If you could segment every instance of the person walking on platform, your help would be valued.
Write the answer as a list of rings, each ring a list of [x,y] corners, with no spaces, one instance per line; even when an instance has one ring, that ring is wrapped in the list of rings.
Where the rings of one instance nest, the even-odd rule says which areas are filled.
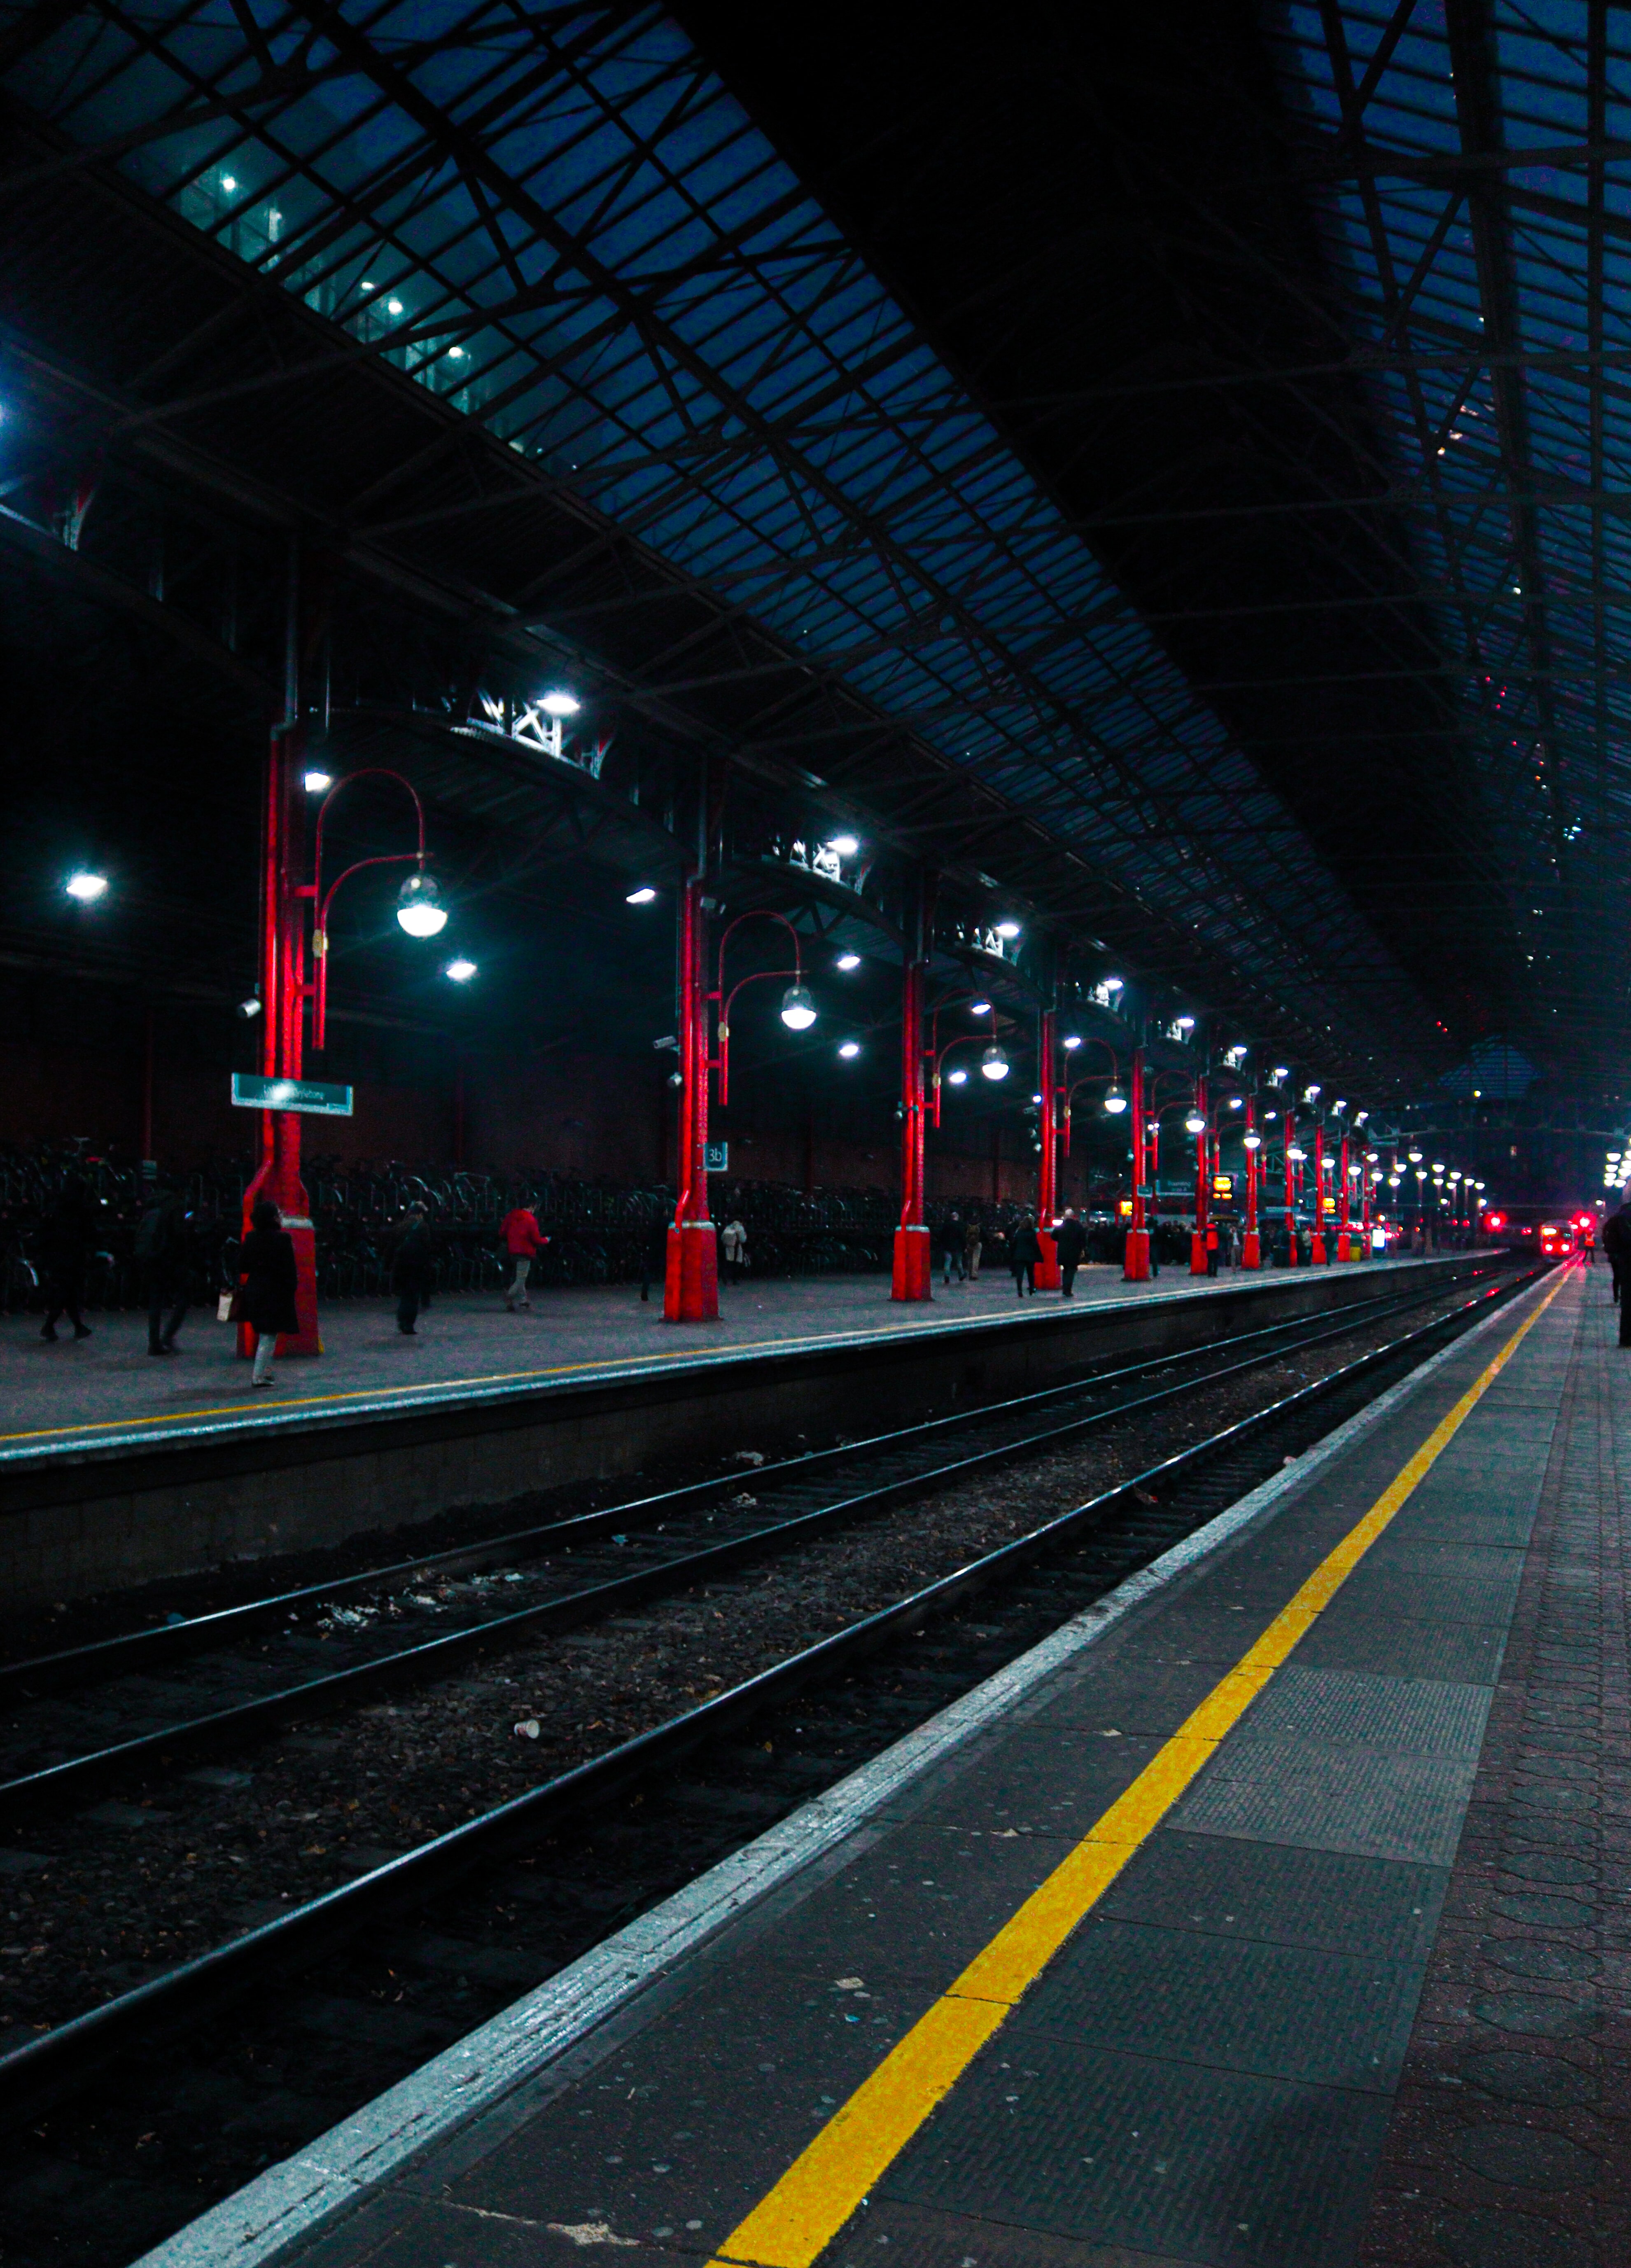
[[[40,1336],[49,1343],[57,1340],[56,1322],[65,1311],[71,1323],[76,1342],[92,1335],[80,1313],[84,1270],[89,1250],[93,1198],[82,1175],[69,1174],[41,1228],[40,1250],[46,1292],[46,1316]]]
[[[1041,1256],[1040,1246],[1034,1221],[1028,1214],[1023,1218],[1009,1241],[1009,1264],[1014,1278],[1018,1298],[1035,1293],[1035,1267]]]
[[[746,1264],[747,1232],[739,1217],[733,1215],[719,1233],[719,1248],[723,1272],[727,1281],[734,1284],[741,1280]]]
[[[134,1253],[141,1265],[149,1320],[149,1356],[166,1356],[177,1352],[174,1342],[187,1310],[187,1221],[183,1198],[173,1183],[160,1182],[138,1226]]]
[[[953,1210],[941,1221],[939,1241],[943,1263],[943,1286],[949,1286],[954,1269],[960,1279],[966,1276],[965,1246],[965,1231],[959,1214]]]
[[[1611,1299],[1620,1306],[1620,1344],[1627,1344],[1626,1320],[1631,1303],[1623,1298],[1624,1285],[1631,1273],[1631,1200],[1626,1202],[1603,1222],[1600,1239],[1611,1269]]]
[[[513,1273],[505,1295],[506,1309],[512,1313],[531,1307],[527,1292],[532,1263],[550,1240],[541,1233],[534,1211],[529,1206],[518,1204],[504,1217],[501,1230]]]
[[[1206,1273],[1209,1278],[1216,1278],[1219,1270],[1221,1249],[1221,1237],[1216,1219],[1208,1221],[1204,1244]]]
[[[981,1222],[978,1214],[971,1213],[966,1225],[964,1237],[964,1260],[966,1279],[972,1284],[978,1281],[983,1240]]]
[[[1062,1298],[1073,1298],[1076,1274],[1086,1254],[1087,1247],[1086,1231],[1074,1207],[1067,1207],[1053,1233],[1054,1248],[1060,1268]]]
[[[433,1248],[425,1207],[416,1204],[408,1208],[405,1227],[396,1248],[393,1269],[393,1288],[398,1297],[397,1328],[402,1335],[416,1335],[415,1322],[422,1306],[427,1304],[433,1270]]]
[[[240,1284],[236,1316],[250,1327],[255,1337],[251,1387],[267,1388],[273,1383],[270,1367],[279,1335],[292,1335],[299,1329],[296,1304],[298,1273],[294,1245],[276,1204],[264,1198],[253,1207],[251,1229],[240,1247]]]

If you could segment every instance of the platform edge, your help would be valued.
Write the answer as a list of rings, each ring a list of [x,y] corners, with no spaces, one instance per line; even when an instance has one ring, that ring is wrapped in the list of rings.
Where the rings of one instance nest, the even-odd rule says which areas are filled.
[[[1284,1498],[1415,1395],[1444,1366],[1510,1315],[1503,1304],[1295,1461],[1032,1648],[830,1789],[689,1883],[297,2154],[270,2168],[130,2264],[136,2268],[272,2268],[281,2255],[362,2202],[384,2180],[540,2074],[742,1913],[832,1850],[912,1781],[936,1765],[1157,1594],[1272,1516]]]

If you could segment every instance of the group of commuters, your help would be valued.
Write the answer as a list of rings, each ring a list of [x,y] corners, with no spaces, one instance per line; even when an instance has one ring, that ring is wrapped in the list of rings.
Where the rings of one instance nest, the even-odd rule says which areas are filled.
[[[1036,1216],[1027,1213],[1008,1232],[995,1224],[988,1232],[980,1215],[972,1211],[966,1218],[953,1209],[938,1224],[937,1241],[944,1288],[954,1280],[977,1283],[982,1259],[990,1245],[994,1256],[999,1251],[1013,1279],[1018,1298],[1036,1295],[1036,1270],[1044,1255]],[[1049,1231],[1059,1263],[1062,1296],[1073,1298],[1076,1276],[1087,1254],[1088,1233],[1075,1208],[1068,1207]]]

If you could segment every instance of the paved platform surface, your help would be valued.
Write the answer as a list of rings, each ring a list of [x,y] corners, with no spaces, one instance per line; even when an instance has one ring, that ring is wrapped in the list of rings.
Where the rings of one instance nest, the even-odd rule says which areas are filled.
[[[602,2248],[652,2264],[1015,2268],[1609,2268],[1631,2257],[1631,1804],[1620,1445],[1631,1416],[1631,1376],[1601,1279],[1571,1269],[1497,1315],[1289,1470],[931,1725],[151,2257],[155,2268],[227,2259],[311,2268],[532,2268]]]
[[[985,1274],[976,1285],[953,1283],[926,1306],[893,1304],[885,1276],[811,1278],[724,1287],[718,1323],[673,1328],[663,1322],[660,1285],[642,1303],[637,1285],[536,1292],[530,1312],[506,1314],[500,1296],[438,1298],[412,1337],[398,1332],[393,1300],[339,1302],[323,1312],[324,1357],[281,1362],[272,1393],[250,1395],[246,1364],[234,1357],[235,1331],[203,1308],[190,1313],[173,1359],[149,1356],[145,1315],[98,1314],[90,1340],[41,1341],[39,1317],[12,1316],[0,1322],[0,1458],[166,1428],[230,1425],[291,1405],[312,1412],[438,1391],[450,1394],[614,1373],[621,1368],[941,1327],[961,1320],[1012,1317],[1063,1305],[1057,1292],[1018,1300],[1010,1277]],[[1170,1270],[1150,1284],[1130,1285],[1110,1266],[1084,1268],[1072,1304],[1160,1300],[1275,1278],[1231,1272],[1211,1281]],[[1407,1271],[1415,1263],[1398,1261],[1355,1266],[1355,1275]]]

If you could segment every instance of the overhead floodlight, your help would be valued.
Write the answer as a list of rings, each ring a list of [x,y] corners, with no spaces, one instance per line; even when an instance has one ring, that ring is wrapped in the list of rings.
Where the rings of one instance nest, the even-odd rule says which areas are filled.
[[[1261,1146],[1261,1136],[1253,1130],[1246,1132],[1243,1138],[1244,1147],[1249,1152],[1254,1152]]]
[[[1420,1165],[1423,1154],[1419,1148],[1412,1147],[1407,1153],[1410,1163],[1414,1166]]]
[[[448,963],[444,973],[448,979],[459,984],[468,983],[477,974],[477,964],[467,958],[458,957]]]
[[[836,836],[830,839],[827,847],[844,858],[855,857],[861,848],[858,839],[853,835],[846,833]]]
[[[239,1018],[246,1021],[253,1020],[262,1012],[263,1004],[257,991],[237,1003],[236,1012]]]
[[[1289,1066],[1275,1066],[1271,1073],[1271,1084],[1280,1085],[1289,1077]]]
[[[983,1016],[992,1012],[992,1003],[987,998],[977,998],[969,1003],[969,1011],[970,1014]]]
[[[1197,1111],[1192,1111],[1187,1117],[1185,1123],[1186,1129],[1189,1133],[1198,1136],[1203,1134],[1207,1129],[1207,1120]]]
[[[861,956],[852,952],[838,955],[835,965],[839,970],[849,974],[861,966]]]
[[[990,1081],[998,1082],[1008,1077],[1010,1067],[1007,1057],[1001,1047],[994,1043],[983,1051],[980,1066],[982,1076]]]
[[[1355,1122],[1356,1127],[1366,1123],[1371,1114],[1367,1110],[1360,1110],[1355,1114]]]
[[[1011,919],[999,922],[995,925],[995,934],[1001,939],[1010,942],[1016,939],[1021,935],[1021,926]]]
[[[1083,1043],[1079,1035],[1067,1035],[1062,1037],[1061,1044],[1067,1051],[1076,1050]]]
[[[1115,991],[1124,989],[1124,981],[1116,976],[1109,976],[1103,980],[1105,989],[1111,991]]]
[[[968,1074],[966,1070],[959,1068],[952,1071],[947,1075],[949,1084],[959,1086],[966,1082]]]
[[[333,785],[333,776],[319,769],[306,770],[303,777],[303,785],[307,793],[317,794],[326,793]]]
[[[397,920],[406,933],[416,939],[428,939],[437,935],[446,924],[449,914],[441,902],[439,889],[432,877],[417,872],[404,882],[398,895]]]
[[[1305,1101],[1311,1102],[1317,1100],[1322,1091],[1321,1086],[1318,1084],[1312,1084],[1305,1087],[1304,1098]]]
[[[817,1012],[810,993],[802,984],[795,983],[788,988],[783,996],[780,1012],[782,1020],[790,1030],[802,1032],[811,1027],[817,1020]]]
[[[542,696],[539,704],[544,713],[553,718],[562,718],[578,714],[581,705],[577,698],[563,689],[552,689]]]
[[[1289,1145],[1286,1153],[1288,1159],[1294,1163],[1300,1163],[1305,1160],[1306,1153],[1301,1146],[1296,1144]]]
[[[1227,1108],[1231,1110],[1237,1110],[1243,1108],[1243,1098],[1239,1096],[1232,1096],[1228,1099]]]
[[[1175,1027],[1182,1031],[1191,1031],[1194,1027],[1196,1019],[1189,1015],[1183,1015],[1175,1019]]]
[[[82,904],[90,904],[98,902],[107,894],[109,885],[107,876],[92,872],[81,870],[71,873],[63,885],[67,894]]]
[[[1113,1116],[1119,1116],[1128,1108],[1128,1099],[1117,1084],[1113,1083],[1106,1092],[1104,1100],[1104,1107],[1106,1112]]]
[[[626,902],[633,906],[639,906],[654,902],[658,894],[657,889],[650,886],[640,886],[626,895]]]
[[[841,1043],[838,1049],[839,1056],[845,1060],[852,1060],[857,1057],[861,1052],[860,1044],[851,1039]]]

